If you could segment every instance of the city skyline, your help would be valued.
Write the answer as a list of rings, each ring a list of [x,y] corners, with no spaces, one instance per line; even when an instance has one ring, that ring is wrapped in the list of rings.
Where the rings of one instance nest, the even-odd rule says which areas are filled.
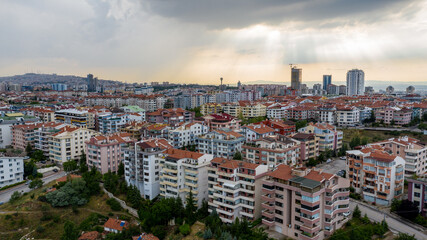
[[[424,44],[427,34],[425,23],[427,6],[426,1],[360,1],[356,2],[340,1],[319,1],[315,3],[303,1],[296,4],[289,1],[273,1],[269,3],[258,1],[234,1],[230,3],[224,1],[212,6],[203,1],[184,1],[177,5],[172,1],[127,1],[87,1],[59,2],[54,1],[30,2],[2,1],[0,11],[3,43],[0,48],[4,55],[0,59],[0,75],[4,76],[34,72],[68,74],[84,76],[89,72],[103,79],[111,79],[129,82],[167,81],[177,83],[198,83],[205,84],[219,82],[220,77],[224,77],[224,84],[236,84],[239,80],[243,83],[261,80],[290,84],[290,70],[288,64],[292,63],[303,69],[303,82],[322,82],[322,75],[332,75],[335,82],[345,82],[347,71],[355,68],[365,70],[367,84],[372,80],[388,82],[427,82],[423,72],[427,65],[427,49]]]

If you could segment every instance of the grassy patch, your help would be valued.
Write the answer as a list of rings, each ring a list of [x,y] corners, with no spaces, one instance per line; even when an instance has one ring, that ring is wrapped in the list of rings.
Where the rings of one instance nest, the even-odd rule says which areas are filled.
[[[349,144],[352,138],[358,136],[361,138],[365,137],[368,139],[368,143],[370,143],[384,140],[395,137],[403,136],[407,136],[415,138],[421,140],[422,142],[426,142],[427,140],[427,135],[425,135],[417,133],[405,131],[400,132],[392,131],[376,131],[370,130],[350,129],[344,129],[342,130],[344,135],[343,139],[343,143],[345,143]]]

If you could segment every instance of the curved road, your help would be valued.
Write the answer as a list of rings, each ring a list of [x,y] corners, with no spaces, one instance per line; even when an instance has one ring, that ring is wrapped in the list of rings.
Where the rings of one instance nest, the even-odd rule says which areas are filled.
[[[32,190],[27,186],[29,185],[22,184],[11,188],[10,188],[0,192],[0,202],[8,202],[12,194],[16,191],[23,192],[28,192]],[[58,171],[60,172],[54,173],[52,174],[43,178],[42,179],[44,183],[44,185],[48,183],[66,175],[67,174],[63,171]]]
[[[352,212],[356,206],[357,205],[359,205],[359,209],[361,210],[362,214],[362,216],[366,213],[369,219],[373,221],[380,222],[385,218],[386,221],[391,231],[395,233],[400,233],[398,232],[406,233],[410,235],[416,234],[415,235],[416,239],[422,240],[427,239],[427,237],[426,233],[417,228],[404,223],[389,216],[378,210],[368,207],[364,206],[364,205],[357,202],[351,201],[350,202],[350,208]]]

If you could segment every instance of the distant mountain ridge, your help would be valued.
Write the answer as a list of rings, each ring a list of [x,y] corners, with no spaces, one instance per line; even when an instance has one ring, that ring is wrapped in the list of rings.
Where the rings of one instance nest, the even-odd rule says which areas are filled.
[[[30,73],[26,73],[26,74],[11,76],[0,77],[0,82],[11,82],[21,84],[45,84],[56,83],[81,84],[86,83],[86,77],[83,77],[71,75],[44,74]],[[118,81],[98,79],[106,83],[113,83]]]

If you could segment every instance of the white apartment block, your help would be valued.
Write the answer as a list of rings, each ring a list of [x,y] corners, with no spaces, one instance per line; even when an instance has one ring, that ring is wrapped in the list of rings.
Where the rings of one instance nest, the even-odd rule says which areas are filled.
[[[226,223],[233,223],[237,218],[241,219],[245,218],[249,221],[252,221],[261,217],[261,202],[262,186],[261,179],[264,177],[268,170],[266,165],[255,164],[234,160],[229,160],[222,158],[214,158],[211,162],[208,174],[209,198],[209,212],[211,212],[215,209],[222,221]]]
[[[160,194],[160,175],[161,167],[160,163],[164,155],[161,153],[165,150],[173,147],[168,143],[166,139],[149,139],[127,145],[129,146],[123,149],[124,155],[125,177],[126,183],[137,187],[144,198],[152,200]]]
[[[327,123],[333,125],[336,123],[335,115],[336,113],[336,108],[334,107],[320,107],[319,110],[319,121],[322,123]]]
[[[191,190],[198,207],[201,207],[204,200],[208,201],[208,168],[213,157],[211,154],[204,154],[176,149],[169,149],[164,152],[164,158],[161,162],[160,183],[160,196],[165,197],[180,197],[184,201]]]
[[[0,157],[0,188],[16,183],[20,182],[24,180],[24,158],[22,157]]]
[[[60,131],[60,129],[66,126],[68,124],[52,122],[48,122],[46,123],[40,124],[38,128],[34,130],[34,143],[35,149],[43,151],[44,155],[48,157],[49,155],[50,143],[49,141],[51,136],[56,133]]]
[[[192,145],[196,144],[196,137],[203,135],[208,133],[209,127],[203,124],[199,123],[193,123],[195,122],[191,123],[185,123],[182,125],[173,130],[169,131],[169,141],[175,149],[176,148],[180,148],[185,146]]]
[[[78,160],[85,148],[85,142],[91,138],[91,137],[100,134],[97,132],[84,128],[66,126],[61,128],[59,132],[53,134],[49,140],[49,159],[61,165],[65,162],[73,159]]]
[[[342,106],[338,107],[337,106],[336,115],[336,122],[337,126],[344,127],[353,127],[360,123],[359,114],[359,110],[357,107]]]
[[[287,108],[289,107],[278,103],[276,103],[267,107],[267,118],[270,119],[287,119],[288,117],[288,113]]]
[[[216,157],[232,158],[235,152],[237,151],[241,152],[242,146],[245,140],[245,137],[237,132],[231,131],[213,130],[215,131],[210,132],[205,135],[197,137],[197,150],[201,153],[212,154]]]

